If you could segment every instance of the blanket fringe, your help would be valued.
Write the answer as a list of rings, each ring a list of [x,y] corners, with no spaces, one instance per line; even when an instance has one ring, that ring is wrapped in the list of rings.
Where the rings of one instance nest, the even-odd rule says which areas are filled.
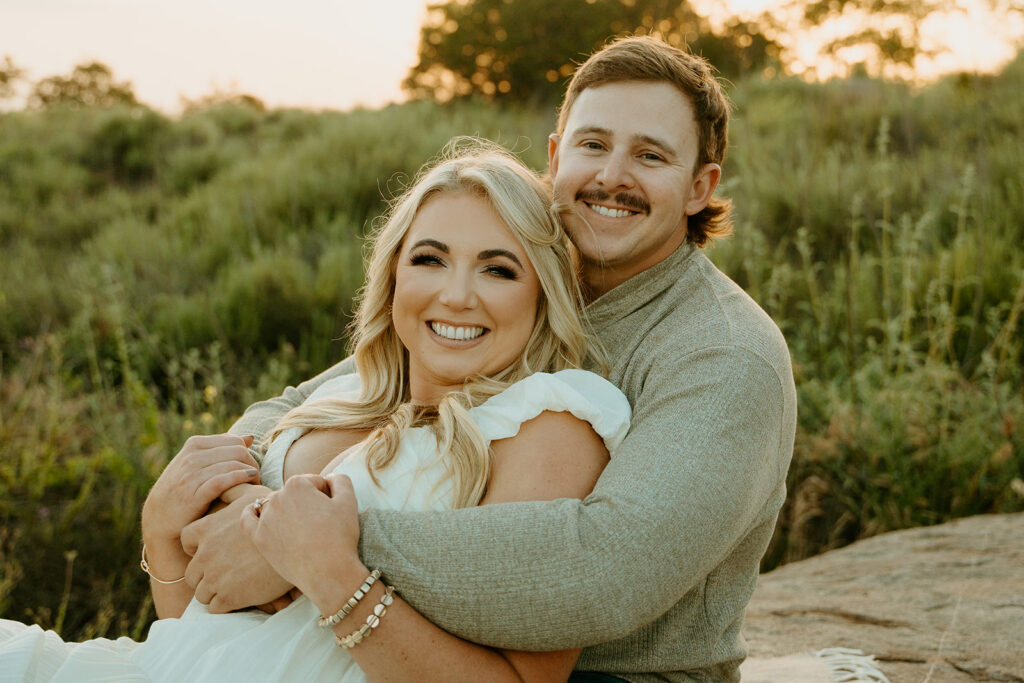
[[[830,671],[834,683],[890,683],[889,679],[876,667],[874,656],[866,655],[859,650],[835,647],[821,650],[812,654],[824,662]]]

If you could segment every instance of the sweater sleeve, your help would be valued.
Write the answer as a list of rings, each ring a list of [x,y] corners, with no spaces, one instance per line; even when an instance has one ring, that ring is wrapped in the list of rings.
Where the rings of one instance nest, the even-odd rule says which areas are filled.
[[[250,452],[261,464],[268,445],[266,437],[284,414],[293,408],[301,404],[323,383],[337,376],[355,373],[355,361],[351,356],[295,387],[288,386],[280,396],[261,401],[250,405],[239,419],[229,428],[229,433],[239,435],[253,435],[255,438]]]
[[[795,416],[795,391],[766,360],[755,354],[732,346],[712,348],[653,364],[633,410],[633,426],[587,499],[513,503],[434,513],[367,511],[362,514],[361,553],[368,566],[379,566],[408,602],[441,627],[477,643],[522,650],[547,650],[580,647],[619,638],[658,618],[727,558],[752,528],[764,522],[768,501],[784,479],[791,453]]]

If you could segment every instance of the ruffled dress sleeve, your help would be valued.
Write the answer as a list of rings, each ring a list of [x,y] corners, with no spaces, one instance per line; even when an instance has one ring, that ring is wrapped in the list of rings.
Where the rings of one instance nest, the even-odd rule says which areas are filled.
[[[569,369],[551,373],[536,373],[512,385],[507,389],[469,411],[488,442],[515,436],[522,424],[536,417],[543,411],[569,412],[579,419],[589,422],[602,439],[612,458],[629,429],[631,409],[627,399],[618,388],[605,379],[591,372],[577,369]]]
[[[284,431],[275,438],[268,447],[260,471],[261,484],[275,490],[280,489],[283,485],[283,469],[286,454],[293,443],[307,431],[297,427],[292,427]],[[358,398],[360,387],[360,379],[357,373],[335,377],[325,382],[314,391],[302,405],[323,398],[339,398],[353,400]]]

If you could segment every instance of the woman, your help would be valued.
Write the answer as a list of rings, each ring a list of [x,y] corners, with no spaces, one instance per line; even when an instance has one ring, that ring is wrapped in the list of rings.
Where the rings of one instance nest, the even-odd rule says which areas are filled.
[[[272,616],[256,611],[214,616],[193,600],[181,619],[158,620],[144,644],[104,640],[75,645],[20,625],[0,625],[14,634],[0,644],[0,676],[50,674],[79,680],[117,675],[155,680],[220,680],[226,678],[319,680],[414,680],[566,680],[579,652],[539,653],[501,652],[462,641],[428,623],[359,560],[356,506],[426,509],[531,499],[586,496],[628,426],[628,405],[620,392],[599,377],[576,369],[588,355],[587,337],[578,314],[580,298],[568,244],[551,212],[546,190],[534,175],[508,154],[478,144],[428,169],[393,208],[374,245],[354,330],[357,374],[329,382],[281,422],[264,464],[264,482],[287,485],[248,510],[243,523],[262,555],[302,596]],[[188,557],[181,548],[180,531],[226,490],[253,477],[251,460],[231,437],[208,437],[210,444],[187,462],[172,461],[151,494],[142,513],[145,536],[159,615],[178,614],[191,595],[179,577]]]

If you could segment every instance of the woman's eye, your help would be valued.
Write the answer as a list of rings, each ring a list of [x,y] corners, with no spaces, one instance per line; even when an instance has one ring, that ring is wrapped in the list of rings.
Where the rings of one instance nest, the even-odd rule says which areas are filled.
[[[586,141],[582,143],[583,147],[590,150],[600,150],[604,148],[601,143],[594,141]]]
[[[516,272],[509,267],[497,265],[486,266],[485,272],[504,279],[513,280],[517,278]]]
[[[415,254],[410,257],[410,263],[413,265],[441,265],[442,261],[436,256],[428,254]]]

